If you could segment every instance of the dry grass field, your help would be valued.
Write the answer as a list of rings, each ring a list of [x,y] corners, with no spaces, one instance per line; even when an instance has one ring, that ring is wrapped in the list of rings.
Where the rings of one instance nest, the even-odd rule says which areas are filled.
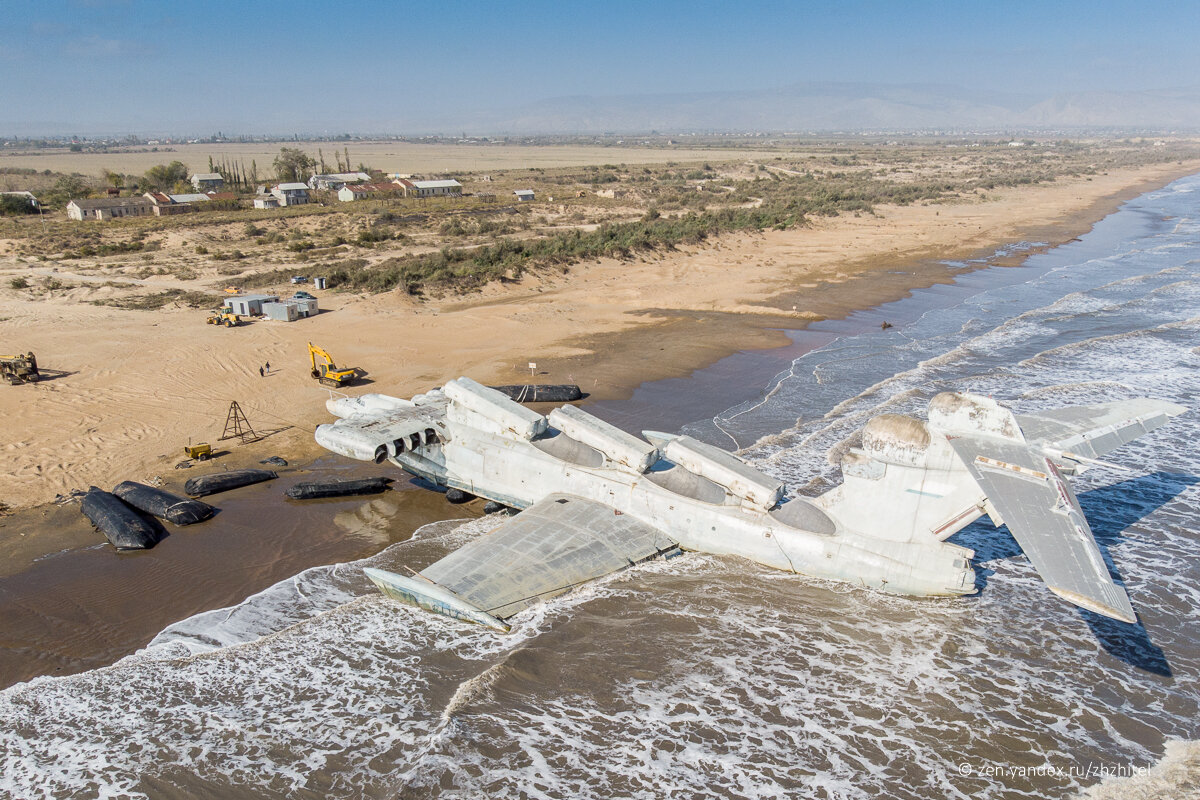
[[[139,175],[157,164],[179,159],[193,171],[207,172],[208,160],[244,163],[248,167],[253,160],[257,162],[260,173],[267,173],[281,146],[297,147],[315,158],[322,149],[328,163],[333,164],[333,153],[348,149],[351,162],[356,166],[361,162],[381,171],[417,174],[473,172],[503,169],[571,167],[610,164],[639,165],[678,161],[772,158],[782,154],[779,150],[763,148],[692,148],[684,146],[643,147],[617,146],[591,146],[575,144],[541,145],[421,144],[400,142],[246,143],[161,145],[155,153],[141,146],[134,153],[117,149],[103,153],[81,152],[75,153],[62,149],[24,153],[0,153],[0,167],[19,167],[98,176],[104,169]]]

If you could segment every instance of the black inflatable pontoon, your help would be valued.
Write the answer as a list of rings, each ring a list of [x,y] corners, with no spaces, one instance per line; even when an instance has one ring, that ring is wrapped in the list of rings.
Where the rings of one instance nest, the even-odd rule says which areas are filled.
[[[205,475],[189,479],[185,484],[185,490],[187,494],[193,497],[205,496],[277,478],[277,473],[268,470],[250,469],[242,469]]]
[[[515,401],[520,402],[572,402],[582,398],[582,393],[578,385],[500,385],[489,387],[503,393]]]
[[[305,482],[297,484],[285,491],[286,496],[295,499],[311,499],[369,494],[373,494],[385,491],[394,479],[385,477],[376,478],[337,480],[321,482]]]
[[[113,488],[113,494],[128,504],[144,512],[182,526],[204,521],[213,516],[216,509],[202,501],[181,497],[157,488],[131,481],[125,481]]]
[[[116,496],[92,486],[81,501],[81,511],[106,537],[117,550],[149,549],[157,543],[158,533],[154,526]]]

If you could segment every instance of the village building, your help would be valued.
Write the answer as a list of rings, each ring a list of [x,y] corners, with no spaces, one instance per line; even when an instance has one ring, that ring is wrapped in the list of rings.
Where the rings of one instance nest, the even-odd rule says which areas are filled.
[[[272,194],[262,194],[254,196],[253,207],[256,209],[275,209],[281,207],[278,198]]]
[[[175,203],[206,203],[210,201],[210,196],[206,193],[186,193],[182,194],[172,194],[166,195]]]
[[[462,196],[462,185],[456,180],[451,179],[443,180],[432,180],[412,181],[405,179],[399,179],[394,182],[406,188],[406,196],[414,196],[420,198],[443,196]]]
[[[518,202],[524,202],[533,201],[535,198],[534,190],[530,189],[520,189],[513,192]]]
[[[68,218],[81,221],[90,219],[103,220],[126,217],[154,215],[154,204],[144,197],[128,198],[72,199],[67,206]]]
[[[362,172],[354,172],[352,173],[323,174],[313,175],[308,182],[308,187],[315,190],[326,190],[337,191],[349,184],[356,184],[370,182],[370,176]]]
[[[224,185],[224,179],[222,175],[218,173],[199,173],[191,175],[189,179],[193,187],[197,192],[222,189]]]
[[[208,200],[207,204],[201,204],[200,209],[227,210],[236,209],[241,207],[241,198],[239,194],[235,192],[219,192],[211,191],[206,193]]]
[[[308,191],[308,187],[305,183],[292,182],[279,184],[272,188],[271,193],[277,199],[280,206],[287,206],[307,204],[309,202]]]
[[[345,185],[336,193],[340,201],[347,202],[372,198],[379,198],[403,195],[404,189],[394,183]]]
[[[176,202],[171,196],[160,192],[147,192],[142,196],[151,202],[154,215],[159,216],[168,216],[193,212],[197,209],[192,204]]]

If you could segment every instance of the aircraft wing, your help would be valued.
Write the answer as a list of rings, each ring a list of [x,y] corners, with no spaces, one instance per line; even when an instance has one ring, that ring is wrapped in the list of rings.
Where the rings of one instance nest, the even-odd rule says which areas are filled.
[[[1078,502],[1067,481],[1051,459],[1023,443],[957,436],[949,440],[1001,519],[992,519],[997,524],[1005,524],[1050,589],[1069,602],[1108,617],[1129,623],[1137,622],[1125,590],[1113,581]]]
[[[678,544],[658,530],[604,504],[571,495],[553,494],[418,573],[408,577],[368,567],[365,571],[386,595],[433,612],[490,626],[504,632],[510,629],[503,621],[534,603],[558,596],[581,584],[653,558],[678,552]]]
[[[1018,424],[1028,441],[1040,441],[1053,447],[1089,458],[1096,458],[1157,428],[1188,409],[1182,406],[1164,401],[1146,398],[1127,400],[1087,406],[1074,406],[1048,410],[1031,415],[1017,415]]]

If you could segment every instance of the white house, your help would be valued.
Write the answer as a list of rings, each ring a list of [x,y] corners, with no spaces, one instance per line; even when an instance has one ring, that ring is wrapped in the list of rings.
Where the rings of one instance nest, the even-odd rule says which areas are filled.
[[[93,219],[100,220],[136,216],[146,216],[154,214],[154,204],[149,200],[143,197],[129,198],[74,199],[67,204],[68,217],[75,220]]]
[[[212,190],[217,190],[223,188],[224,182],[223,176],[218,173],[198,173],[190,176],[190,181],[196,192]]]
[[[306,184],[297,182],[281,183],[272,188],[271,192],[276,198],[281,206],[286,206],[306,204],[309,202],[308,193],[308,187]]]
[[[462,196],[462,185],[455,179],[442,180],[409,181],[412,187],[412,191],[415,196],[420,198],[438,196]]]
[[[524,202],[533,201],[535,198],[534,190],[530,189],[521,189],[513,191],[518,202]]]
[[[280,204],[278,198],[272,194],[261,194],[254,197],[253,204],[254,208],[259,209],[270,209],[279,208]]]
[[[364,183],[359,185],[345,186],[339,189],[337,195],[339,200],[343,202],[350,202],[352,201],[366,199],[369,193]]]
[[[384,183],[380,184],[366,184],[346,185],[339,190],[337,195],[340,201],[345,202],[366,199],[370,197],[382,197],[402,194],[404,190],[401,186],[391,183]]]

